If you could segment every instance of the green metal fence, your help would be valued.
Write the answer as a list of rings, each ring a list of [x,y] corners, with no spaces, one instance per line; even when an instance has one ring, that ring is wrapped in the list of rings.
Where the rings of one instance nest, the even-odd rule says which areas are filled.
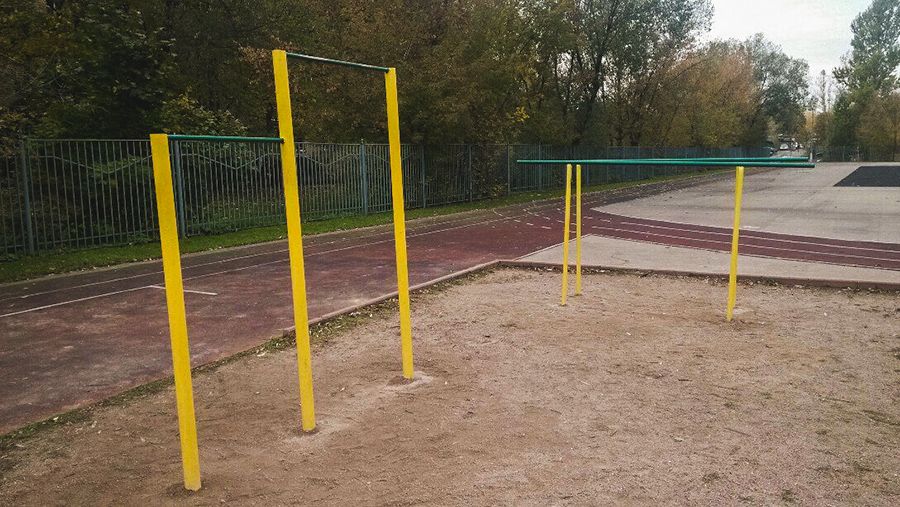
[[[158,238],[158,232],[149,144],[147,140],[31,140],[23,141],[16,153],[0,154],[0,256],[9,257],[24,254],[152,241]],[[539,145],[447,145],[402,145],[405,205],[415,208],[494,198],[518,192],[559,188],[564,184],[562,171],[536,167],[518,167],[515,160],[530,158],[639,158],[760,156],[756,149],[566,147]],[[178,140],[170,142],[178,219],[181,236],[205,235],[284,223],[284,205],[279,146],[273,143]],[[297,143],[297,153],[303,218],[309,220],[389,211],[391,203],[389,159],[387,144],[347,144]],[[586,185],[652,178],[684,169],[641,167],[592,167],[585,170]]]
[[[830,147],[814,147],[813,150],[817,160],[824,162],[871,162],[900,161],[900,153],[892,153],[892,149],[887,149],[861,148],[857,146],[832,146]]]

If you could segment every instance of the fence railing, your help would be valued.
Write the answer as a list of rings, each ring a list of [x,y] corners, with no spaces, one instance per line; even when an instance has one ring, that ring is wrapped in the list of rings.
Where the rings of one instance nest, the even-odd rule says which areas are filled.
[[[22,254],[152,241],[159,238],[149,144],[147,140],[31,140],[21,142],[18,153],[0,156],[0,255],[7,258]],[[531,158],[631,158],[764,156],[761,150],[737,148],[578,147],[535,145],[402,145],[405,202],[410,209],[500,197],[518,192],[560,188],[563,184],[563,172],[541,167],[517,167],[516,160]],[[182,236],[197,236],[284,223],[284,204],[279,148],[274,144],[203,141],[172,141],[171,152],[179,226]],[[390,209],[391,202],[388,148],[386,144],[344,144],[298,143],[297,152],[303,220],[384,212]],[[685,170],[659,167],[612,167],[587,167],[584,178],[587,185],[651,178]]]
[[[856,146],[831,146],[829,147],[814,147],[815,156],[817,160],[824,162],[853,162],[900,161],[900,153],[891,153],[892,150],[888,149],[863,148]]]

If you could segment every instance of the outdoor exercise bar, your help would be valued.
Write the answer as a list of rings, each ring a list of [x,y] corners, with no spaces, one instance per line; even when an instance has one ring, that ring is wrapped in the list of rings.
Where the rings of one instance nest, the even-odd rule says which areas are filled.
[[[407,256],[402,158],[399,121],[399,110],[396,69],[392,67],[383,67],[287,52],[282,50],[272,50],[279,133],[284,142],[281,146],[281,159],[284,184],[292,289],[300,387],[302,430],[308,432],[316,429],[309,341],[309,329],[302,241],[301,212],[298,191],[298,176],[294,144],[293,117],[291,109],[288,63],[289,59],[383,72],[385,83],[385,98],[390,170],[391,204],[393,216],[398,305],[400,316],[400,330],[402,373],[405,380],[413,380],[415,373],[413,364],[412,333],[410,314],[409,280]]]
[[[257,137],[235,136],[196,135],[191,135],[169,134],[167,139],[175,141],[211,141],[234,142],[247,142],[270,143],[283,143],[283,139],[279,137]]]
[[[286,57],[295,59],[336,65],[383,72],[388,73],[391,68],[385,67],[339,60],[320,57],[296,53],[286,52]]]
[[[670,166],[717,167],[740,165],[746,167],[777,167],[800,168],[814,168],[816,164],[807,162],[772,162],[768,160],[736,159],[707,160],[697,159],[576,159],[572,160],[558,159],[548,159],[546,160],[517,160],[517,163],[535,165],[542,164],[570,164],[593,165],[647,165]]]
[[[576,295],[580,293],[581,285],[581,191],[580,178],[582,165],[645,165],[668,166],[696,166],[719,167],[734,166],[736,170],[735,197],[726,317],[728,321],[732,321],[736,298],[737,268],[741,206],[744,174],[745,167],[816,168],[814,163],[798,161],[798,157],[784,158],[776,162],[769,158],[755,158],[750,157],[729,159],[595,159],[573,160],[517,160],[522,164],[565,164],[566,174],[564,235],[562,267],[563,271],[561,304],[566,305],[568,270],[568,257],[570,237],[571,193],[572,171],[573,163],[576,168],[577,193],[576,200]]]
[[[682,157],[676,158],[641,158],[636,160],[652,160],[656,161],[661,160],[683,160],[706,161],[722,161],[726,162],[747,161],[767,161],[779,163],[788,162],[809,162],[808,157]]]

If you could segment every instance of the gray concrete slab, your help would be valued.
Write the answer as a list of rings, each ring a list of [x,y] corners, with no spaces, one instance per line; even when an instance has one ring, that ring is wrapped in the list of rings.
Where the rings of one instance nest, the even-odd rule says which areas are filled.
[[[656,270],[687,271],[715,275],[728,274],[730,259],[729,253],[670,246],[587,235],[582,238],[582,266]],[[866,268],[748,256],[739,256],[738,270],[739,276],[801,278],[828,281],[842,281],[851,280],[869,283],[900,283],[900,271]],[[522,257],[520,260],[560,265],[562,258],[562,245],[560,244]],[[574,265],[575,241],[570,242],[570,264]]]
[[[742,229],[852,240],[900,243],[900,189],[893,187],[834,187],[834,185],[864,163],[823,163],[812,169],[781,169],[750,173],[746,176],[742,210]],[[712,226],[730,227],[733,219],[734,180],[711,182],[658,195],[594,208],[601,211],[635,217]]]

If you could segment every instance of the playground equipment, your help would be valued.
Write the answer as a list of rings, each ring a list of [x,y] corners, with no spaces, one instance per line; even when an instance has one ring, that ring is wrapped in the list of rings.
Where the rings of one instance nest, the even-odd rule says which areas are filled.
[[[288,59],[341,66],[384,73],[385,83],[395,249],[400,320],[402,375],[409,381],[414,375],[412,345],[403,188],[396,69],[287,52],[283,50],[273,50],[273,61],[279,132],[284,141],[281,155],[284,179],[288,236],[298,355],[298,370],[300,381],[302,431],[313,431],[316,425],[315,420],[311,368],[308,344],[309,340],[298,184],[289,84]]]
[[[172,352],[184,485],[189,490],[199,490],[201,485],[196,424],[193,399],[189,344],[186,319],[178,230],[170,154],[170,141],[209,141],[255,143],[283,143],[282,138],[150,134],[150,139],[165,284],[169,327]]]
[[[170,141],[208,141],[252,143],[278,143],[280,147],[288,237],[301,409],[301,428],[305,433],[316,429],[311,361],[307,298],[303,252],[298,176],[289,88],[287,58],[385,73],[385,82],[391,177],[391,185],[400,319],[402,375],[410,381],[414,376],[402,173],[396,69],[273,50],[273,61],[277,109],[280,137],[255,137],[151,134],[150,139],[165,281],[176,396],[184,487],[195,491],[201,488],[199,453],[192,387],[189,343],[187,329],[178,232],[178,220],[173,187]]]
[[[568,292],[568,276],[569,244],[571,240],[571,194],[572,164],[576,166],[576,285],[575,295],[581,295],[581,165],[619,165],[626,166],[643,165],[688,167],[735,167],[736,180],[735,186],[734,214],[730,261],[728,296],[726,308],[726,320],[732,321],[736,299],[736,290],[741,206],[742,200],[744,172],[745,167],[815,168],[815,164],[807,162],[805,157],[761,158],[704,158],[682,159],[596,159],[574,160],[517,160],[519,164],[534,165],[557,165],[564,164],[566,168],[565,206],[562,273],[561,305],[565,306]]]

